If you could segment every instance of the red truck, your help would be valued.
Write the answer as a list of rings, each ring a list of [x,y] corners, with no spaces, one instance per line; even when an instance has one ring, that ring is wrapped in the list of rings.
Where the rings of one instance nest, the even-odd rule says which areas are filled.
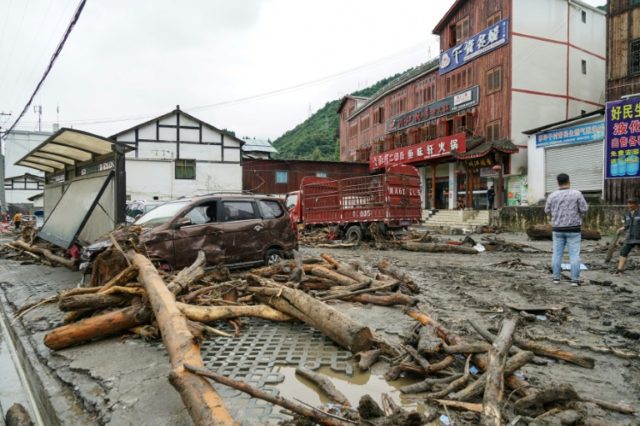
[[[377,224],[381,232],[385,233],[389,230],[401,228],[421,222],[421,196],[420,177],[416,168],[408,165],[395,165],[390,167],[382,174],[354,177],[338,180],[309,176],[302,179],[300,190],[289,193],[286,198],[286,205],[293,221],[306,227],[319,226],[329,226],[345,239],[356,243],[370,236],[369,226],[373,223]]]

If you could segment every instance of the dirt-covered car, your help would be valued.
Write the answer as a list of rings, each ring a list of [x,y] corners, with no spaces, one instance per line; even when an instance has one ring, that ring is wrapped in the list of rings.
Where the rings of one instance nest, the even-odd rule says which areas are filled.
[[[144,228],[139,241],[144,244],[149,257],[159,265],[165,265],[173,269],[180,269],[190,265],[195,260],[200,249],[205,252],[208,266],[224,264],[231,268],[249,267],[261,264],[272,264],[284,258],[291,257],[294,249],[298,246],[296,230],[282,201],[276,198],[247,195],[213,195],[189,199],[183,199],[169,202],[157,207],[140,217],[134,224]],[[97,253],[110,245],[108,241],[94,243],[83,251],[83,261],[91,261]]]

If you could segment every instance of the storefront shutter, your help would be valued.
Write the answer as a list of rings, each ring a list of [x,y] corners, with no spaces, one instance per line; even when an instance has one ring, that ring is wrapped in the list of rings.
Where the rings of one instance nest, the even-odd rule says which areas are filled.
[[[545,148],[545,189],[547,194],[557,189],[557,185],[556,176],[560,173],[566,173],[570,176],[572,188],[582,191],[601,191],[603,183],[603,143],[602,141],[593,143],[572,145],[549,148]]]

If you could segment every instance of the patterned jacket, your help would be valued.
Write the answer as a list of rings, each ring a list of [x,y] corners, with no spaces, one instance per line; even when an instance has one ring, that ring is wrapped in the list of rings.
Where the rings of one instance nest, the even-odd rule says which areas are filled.
[[[554,231],[575,232],[580,232],[581,222],[582,224],[581,216],[588,211],[588,206],[581,192],[577,190],[567,188],[555,191],[548,196],[545,207],[545,213],[552,215],[552,227]]]

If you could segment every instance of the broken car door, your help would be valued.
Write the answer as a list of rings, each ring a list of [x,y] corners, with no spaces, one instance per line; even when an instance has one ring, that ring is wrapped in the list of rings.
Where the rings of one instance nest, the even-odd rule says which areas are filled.
[[[262,260],[262,250],[265,238],[264,225],[259,213],[255,202],[247,200],[224,200],[219,210],[222,216],[224,231],[223,238],[227,264],[252,263]]]
[[[204,250],[206,257],[206,262],[207,266],[213,266],[225,263],[225,256],[222,237],[223,233],[222,224],[218,222],[217,213],[217,201],[208,201],[195,206],[183,216],[175,220],[174,224],[174,240],[175,262],[174,268],[178,269],[186,267],[192,264],[195,260],[199,251]]]

